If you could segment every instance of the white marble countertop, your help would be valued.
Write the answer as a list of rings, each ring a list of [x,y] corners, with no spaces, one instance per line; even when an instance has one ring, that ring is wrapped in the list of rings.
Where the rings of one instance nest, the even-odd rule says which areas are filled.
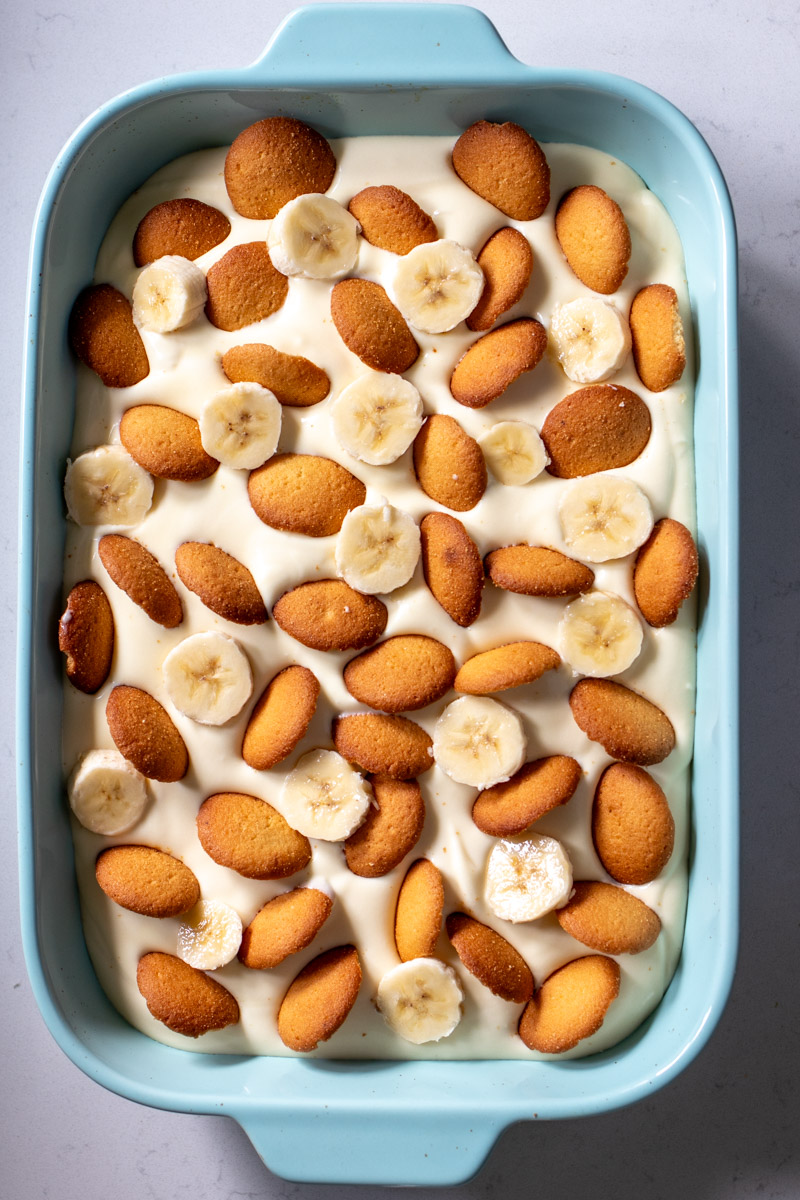
[[[739,0],[605,1],[532,6],[520,0],[483,0],[482,6],[516,56],[531,64],[602,69],[648,84],[682,109],[709,141],[730,186],[739,228],[741,277],[742,619],[742,890],[740,962],[729,1005],[708,1046],[674,1083],[630,1109],[578,1121],[516,1126],[503,1135],[477,1178],[451,1190],[463,1197],[613,1195],[616,1200],[756,1200],[794,1200],[800,1193],[800,1117],[798,1031],[797,861],[800,763],[797,749],[800,565],[795,524],[800,508],[797,303],[800,238],[797,137],[800,18],[795,0],[766,0],[759,6]],[[0,448],[0,609],[7,614],[0,638],[10,684],[0,693],[8,833],[0,846],[0,896],[7,921],[0,939],[3,1084],[0,1100],[1,1194],[15,1199],[92,1200],[113,1194],[114,1200],[217,1200],[347,1196],[352,1188],[288,1184],[266,1170],[239,1127],[225,1118],[178,1115],[144,1108],[104,1091],[74,1067],[52,1041],[32,999],[19,939],[14,811],[13,685],[16,589],[17,436],[27,256],[34,209],[48,169],[66,138],[93,109],[128,87],[174,72],[246,64],[260,53],[280,20],[297,5],[279,0],[243,0],[222,8],[211,0],[168,6],[157,0],[113,7],[95,0],[67,0],[62,8],[22,0],[4,13],[0,107],[4,198],[0,240],[9,278],[0,295],[4,411],[9,423]],[[385,1190],[365,1187],[360,1193],[368,1198]]]

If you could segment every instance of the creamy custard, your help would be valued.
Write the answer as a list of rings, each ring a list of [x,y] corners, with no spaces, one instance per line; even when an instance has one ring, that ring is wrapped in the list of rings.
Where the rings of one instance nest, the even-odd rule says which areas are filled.
[[[173,555],[182,541],[213,542],[249,567],[269,609],[282,592],[308,580],[335,577],[334,537],[319,539],[284,533],[262,524],[248,502],[246,473],[221,466],[212,478],[195,484],[156,480],[153,507],[138,527],[126,529],[156,555],[181,593],[185,621],[173,631],[160,628],[109,580],[97,553],[97,540],[112,527],[67,527],[64,589],[92,577],[107,591],[117,629],[112,674],[96,697],[65,684],[63,742],[65,776],[87,750],[114,747],[105,719],[105,702],[115,684],[143,687],[165,706],[187,744],[191,768],[179,783],[147,782],[151,800],[141,822],[118,838],[99,837],[72,821],[86,942],[102,988],[130,1023],[163,1044],[213,1053],[289,1055],[276,1030],[277,1009],[291,980],[315,955],[345,942],[357,945],[364,975],[358,1000],[343,1025],[312,1057],[417,1059],[538,1058],[515,1034],[522,1007],[494,996],[463,967],[442,929],[436,953],[455,968],[464,991],[463,1018],[452,1035],[437,1043],[415,1046],[392,1033],[372,1003],[379,979],[398,962],[392,929],[397,891],[412,860],[425,855],[445,879],[445,913],[463,909],[502,933],[522,953],[539,985],[551,971],[589,950],[560,929],[554,914],[514,926],[497,918],[484,900],[484,868],[495,840],[479,831],[469,816],[476,790],[454,782],[435,766],[419,778],[428,814],[420,841],[396,869],[379,879],[362,879],[348,871],[341,844],[314,841],[311,866],[286,881],[248,880],[211,860],[197,838],[195,820],[201,801],[217,791],[242,791],[275,803],[285,774],[309,748],[331,746],[331,721],[336,714],[363,711],[343,686],[342,668],[354,654],[308,650],[270,621],[254,628],[233,625],[212,613],[177,580]],[[655,281],[676,290],[685,328],[691,328],[682,251],[676,230],[660,202],[626,165],[592,149],[563,144],[543,145],[552,173],[552,200],[544,216],[530,222],[511,221],[461,183],[449,163],[454,137],[363,137],[330,142],[339,166],[329,194],[344,204],[363,187],[390,183],[408,192],[435,220],[440,235],[478,251],[492,232],[506,224],[519,228],[533,247],[535,266],[526,295],[502,319],[533,315],[547,327],[554,304],[593,294],[576,279],[561,253],[554,231],[555,203],[570,187],[593,182],[618,201],[631,231],[632,253],[627,278],[612,299],[625,314],[640,287]],[[240,1023],[194,1041],[172,1032],[150,1015],[136,985],[136,961],[148,950],[176,953],[180,919],[151,919],[122,909],[105,896],[94,879],[94,859],[108,845],[134,842],[158,846],[183,860],[199,879],[203,898],[226,901],[247,924],[268,899],[297,886],[325,879],[336,895],[332,914],[310,946],[271,971],[250,971],[236,960],[212,974],[234,994],[242,1010]],[[439,507],[423,493],[414,476],[410,450],[390,466],[371,467],[348,456],[330,428],[330,407],[337,394],[368,370],[345,346],[330,319],[330,283],[292,277],[286,302],[275,315],[234,332],[219,331],[204,318],[169,335],[143,333],[151,370],[146,379],[128,389],[109,389],[80,365],[72,455],[119,439],[119,421],[126,408],[148,402],[168,405],[197,418],[206,402],[227,384],[219,359],[231,346],[261,341],[319,364],[333,381],[329,398],[310,409],[284,408],[279,451],[321,454],[338,461],[365,483],[368,504],[386,499],[418,520]],[[677,748],[650,772],[665,791],[677,826],[674,851],[663,873],[649,885],[627,888],[658,913],[663,929],[651,949],[619,957],[621,988],[599,1031],[562,1057],[578,1057],[613,1045],[638,1026],[663,995],[679,956],[686,902],[689,782],[694,706],[694,604],[688,602],[672,626],[646,630],[641,655],[618,679],[662,707],[676,728]],[[562,841],[577,879],[608,879],[591,843],[591,803],[599,776],[611,760],[573,721],[567,698],[577,676],[564,664],[535,682],[499,696],[524,718],[529,760],[555,753],[576,757],[584,774],[572,800],[536,822],[535,829]],[[130,297],[137,274],[130,249],[138,222],[155,204],[186,195],[212,205],[231,219],[231,236],[196,261],[205,271],[235,244],[265,240],[270,222],[245,219],[233,210],[222,179],[226,147],[187,155],[161,169],[123,205],[101,245],[94,276]],[[426,589],[420,564],[409,584],[385,597],[390,617],[385,635],[427,633],[450,647],[459,664],[478,651],[516,640],[537,640],[553,647],[564,601],[515,595],[485,584],[481,617],[466,630],[452,622]],[[446,412],[476,439],[500,420],[522,419],[539,428],[554,404],[576,389],[550,354],[484,410],[470,410],[454,402],[447,385],[453,366],[476,336],[462,324],[443,336],[413,332],[422,352],[406,376],[421,391],[426,413]],[[629,387],[647,401],[653,433],[641,457],[620,471],[646,492],[656,519],[668,515],[695,529],[692,435],[693,362],[688,338],[686,368],[679,383],[656,395],[642,387],[630,357],[611,382]],[[219,728],[198,725],[171,706],[159,670],[168,651],[190,634],[214,629],[234,637],[250,658],[254,677],[253,699],[236,719]],[[283,765],[257,772],[243,762],[239,748],[250,711],[269,679],[290,662],[308,666],[318,678],[323,692],[308,732]],[[458,516],[483,555],[500,546],[529,541],[567,552],[557,518],[557,503],[568,482],[544,473],[525,486],[504,486],[492,478],[477,507]],[[596,566],[595,588],[615,593],[634,606],[631,557]],[[396,257],[361,240],[354,275],[386,284]],[[430,732],[453,692],[411,717]]]

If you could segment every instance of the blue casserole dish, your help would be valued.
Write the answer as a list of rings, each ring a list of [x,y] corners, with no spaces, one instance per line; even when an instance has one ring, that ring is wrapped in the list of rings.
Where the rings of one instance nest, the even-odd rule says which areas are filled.
[[[699,1052],[721,1014],[733,976],[737,937],[738,770],[737,701],[737,424],[736,241],[729,196],[717,165],[695,127],[664,99],[633,82],[599,73],[527,68],[509,54],[490,22],[476,10],[457,5],[313,5],[288,17],[258,62],[243,70],[185,75],[144,85],[103,106],[73,135],[50,172],[37,214],[31,255],[23,407],[18,687],[19,828],[22,926],[29,973],[44,1020],[66,1055],[98,1083],[133,1100],[163,1109],[229,1115],[239,1122],[270,1169],[288,1180],[418,1185],[457,1183],[475,1173],[501,1131],[512,1122],[594,1114],[634,1102],[673,1078]],[[590,1058],[561,1062],[334,1062],[210,1056],[170,1049],[134,1030],[113,1010],[98,985],[84,945],[61,771],[59,738],[62,668],[55,642],[64,534],[62,483],[73,419],[75,370],[66,345],[67,318],[75,295],[90,279],[101,238],[117,208],[152,172],[179,154],[226,143],[255,119],[282,111],[304,119],[328,136],[384,133],[457,134],[478,118],[518,121],[543,141],[574,141],[602,149],[632,165],[669,211],[683,241],[699,362],[696,398],[697,510],[702,571],[688,911],[682,957],[666,996],[651,1017],[619,1046]]]

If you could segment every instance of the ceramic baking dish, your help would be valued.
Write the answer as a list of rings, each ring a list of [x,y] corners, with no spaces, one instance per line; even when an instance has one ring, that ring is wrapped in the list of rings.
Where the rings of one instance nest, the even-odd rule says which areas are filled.
[[[733,974],[737,936],[737,539],[736,248],[732,211],[720,170],[695,128],[665,100],[635,83],[599,73],[530,68],[513,59],[484,15],[465,6],[380,4],[313,6],[290,15],[258,62],[243,70],[186,75],[147,84],[105,105],[74,134],[52,169],[37,213],[31,261],[23,409],[19,674],[19,813],[22,923],[28,966],[38,1004],[57,1043],[83,1071],[109,1089],[148,1105],[186,1112],[225,1114],[238,1120],[271,1170],[289,1179],[319,1182],[453,1184],[476,1172],[501,1130],[514,1121],[590,1115],[634,1102],[673,1078],[703,1046],[722,1011]],[[697,705],[688,911],[682,957],[662,1004],[627,1041],[601,1054],[567,1062],[343,1062],[211,1056],[170,1049],[134,1030],[112,1009],[96,981],[83,941],[60,761],[61,664],[56,638],[64,532],[62,483],[73,418],[75,370],[66,344],[67,317],[75,295],[89,282],[102,234],[124,199],[163,163],[195,149],[225,144],[254,119],[285,112],[310,122],[326,136],[384,133],[457,134],[478,118],[518,120],[542,141],[572,141],[603,149],[630,164],[666,205],[683,240],[699,362],[696,399],[697,497],[701,574]]]

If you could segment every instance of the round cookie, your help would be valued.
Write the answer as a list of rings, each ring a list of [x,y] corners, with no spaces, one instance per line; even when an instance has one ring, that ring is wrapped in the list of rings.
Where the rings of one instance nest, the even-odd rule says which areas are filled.
[[[464,663],[457,673],[453,686],[456,691],[477,695],[486,695],[530,683],[541,677],[545,672],[558,667],[561,662],[560,656],[554,650],[540,643],[531,641],[521,641],[506,644],[473,656]]]
[[[588,591],[594,583],[594,573],[588,566],[552,549],[524,544],[498,548],[487,555],[485,561],[486,572],[494,585],[503,589],[527,595],[557,597],[567,596]]]
[[[610,1005],[619,994],[620,968],[613,959],[597,955],[591,955],[573,960],[555,971],[547,978],[528,1003],[519,1022],[518,1034],[529,1049],[550,1054],[558,1054],[570,1049],[600,1028]]]
[[[574,478],[629,465],[643,452],[650,439],[652,424],[648,406],[633,392],[616,384],[596,384],[582,389],[568,396],[551,410],[541,428],[541,437],[551,461],[546,468],[548,473],[559,478]]]
[[[362,235],[370,244],[399,255],[404,255],[418,245],[438,240],[438,232],[434,221],[410,196],[396,187],[388,185],[366,187],[352,198],[348,206],[349,211],[361,225]]]
[[[576,722],[590,740],[600,743],[611,757],[630,763],[637,763],[644,766],[659,763],[669,755],[675,746],[675,730],[665,713],[646,698],[619,683],[606,679],[581,679],[570,693],[569,703]]]
[[[197,818],[198,837],[203,848],[215,862],[251,879],[279,879],[288,877],[307,866],[311,859],[311,847],[306,837],[291,828],[281,814],[265,801],[252,796],[238,793],[218,793],[207,798],[200,807]]]
[[[133,321],[131,303],[117,290],[107,283],[86,288],[78,297],[71,312],[68,333],[70,344],[78,359],[96,373],[107,387],[115,388],[131,387],[148,376],[150,368],[147,354],[140,334]]]
[[[103,564],[114,583],[155,622],[165,628],[174,628],[181,624],[183,617],[182,605],[176,589],[154,555],[135,539],[116,534],[109,534],[102,537],[98,544],[98,553]]]
[[[243,216],[258,220],[272,219],[284,205],[302,193],[325,193],[333,180],[337,162],[327,141],[313,129],[297,119],[288,117],[269,117],[246,128],[234,140],[226,157],[224,172],[226,188],[235,209]]]
[[[458,402],[469,408],[483,408],[501,395],[522,374],[533,370],[542,358],[547,344],[547,334],[540,322],[530,318],[522,318],[488,332],[472,344],[456,364],[450,379],[450,392]]]
[[[59,649],[66,657],[65,668],[68,679],[79,690],[87,694],[95,694],[106,681],[111,668],[115,637],[115,630],[112,609],[103,589],[94,580],[85,580],[75,585],[68,595],[66,606],[59,623]]]
[[[186,587],[200,598],[203,604],[213,612],[231,622],[243,625],[263,624],[268,618],[266,607],[250,571],[234,557],[210,543],[184,542],[176,549],[175,562],[179,577]]]
[[[148,693],[138,688],[125,685],[119,685],[113,688],[106,705],[106,717],[110,733],[120,753],[146,777],[162,782],[175,782],[183,778],[189,767],[189,757],[184,741],[164,708]]]
[[[401,375],[414,364],[419,354],[419,348],[404,319],[383,288],[377,283],[357,278],[349,278],[336,283],[331,294],[331,313],[333,321],[345,345],[366,365],[375,370]]]
[[[214,207],[192,198],[183,197],[161,202],[148,211],[139,223],[133,239],[133,253],[135,266],[142,267],[164,256],[179,256],[193,261],[225,240],[230,235],[231,225],[227,217]]]
[[[403,780],[414,779],[433,766],[432,739],[419,725],[407,718],[396,715],[373,713],[357,713],[339,716],[334,720],[332,730],[334,747],[347,761],[372,774]]]
[[[137,986],[152,1016],[174,1031],[188,1037],[196,1038],[210,1031],[224,1028],[239,1021],[239,1006],[232,994],[216,980],[172,955],[160,952],[149,952],[140,958],[137,968]]]
[[[452,154],[453,169],[468,187],[508,216],[518,220],[534,220],[546,210],[550,196],[550,170],[541,147],[521,126],[511,122],[500,124],[480,120],[469,127],[455,143]]]
[[[464,913],[455,912],[448,915],[446,922],[447,935],[467,970],[494,994],[512,1003],[526,1003],[532,996],[534,988],[533,974],[518,951],[499,933]]]
[[[398,955],[403,962],[419,957],[433,957],[441,928],[444,902],[444,887],[442,877],[437,867],[426,858],[420,858],[413,863],[406,873],[398,895],[395,914],[395,942]]]
[[[619,288],[626,276],[631,252],[631,240],[627,224],[619,205],[600,188],[594,185],[582,185],[567,193],[562,199],[556,212],[555,225],[556,235],[569,265],[578,279],[588,287],[601,294],[611,294]]]
[[[282,630],[308,647],[322,651],[339,651],[363,648],[375,642],[384,632],[388,617],[388,609],[377,597],[357,592],[342,580],[328,579],[307,582],[283,594],[273,605],[273,617]]]
[[[416,780],[403,780],[371,776],[371,782],[377,807],[371,806],[363,823],[345,842],[344,851],[347,864],[352,873],[364,878],[378,878],[393,870],[412,849],[421,835],[425,818],[425,807],[420,787]]]
[[[569,756],[552,755],[525,764],[508,780],[481,791],[474,803],[472,811],[473,821],[482,832],[494,837],[507,837],[523,832],[538,819],[555,808],[568,802],[576,790],[582,774],[579,763]]]
[[[455,419],[445,414],[433,414],[425,422],[413,442],[413,459],[415,474],[422,490],[434,501],[456,511],[469,511],[475,507],[485,492],[488,480],[483,454],[477,442],[467,434]]]
[[[235,246],[209,268],[206,277],[208,296],[204,312],[213,326],[226,331],[234,331],[266,318],[281,308],[288,293],[288,279],[273,266],[266,243],[254,242]]]
[[[651,882],[660,875],[670,858],[674,847],[675,825],[666,796],[656,781],[644,770],[635,764],[614,763],[603,772],[595,791],[592,813],[592,835],[599,858],[609,875],[622,884],[641,885]]]
[[[256,343],[234,346],[223,355],[221,365],[226,376],[232,383],[255,382],[272,392],[281,404],[287,407],[309,407],[324,400],[330,391],[330,380],[326,372],[306,358],[285,353],[265,344]]]
[[[656,628],[666,627],[676,620],[681,606],[691,593],[697,580],[699,566],[697,549],[691,534],[685,526],[670,518],[662,518],[654,527],[650,536],[638,552],[634,568],[633,585],[637,605],[648,624]]]
[[[146,470],[157,477],[185,482],[201,481],[213,475],[219,467],[219,462],[206,453],[202,445],[198,421],[188,415],[163,405],[141,404],[126,410],[120,423],[119,431],[122,444],[134,460]]]
[[[685,341],[676,292],[672,287],[662,284],[652,284],[640,290],[634,298],[629,315],[634,362],[642,383],[652,392],[663,391],[679,380],[686,365]]]
[[[95,873],[98,884],[105,894],[118,905],[136,913],[156,918],[176,917],[192,908],[200,898],[200,886],[193,872],[182,861],[159,849],[142,845],[117,845],[102,851],[96,860]]]
[[[420,524],[422,566],[426,584],[437,602],[458,626],[465,628],[471,625],[480,615],[484,573],[481,557],[477,547],[460,521],[449,514],[434,512],[425,516]]]
[[[453,656],[450,650],[440,642],[425,635],[398,635],[383,642],[351,660],[344,669],[344,684],[356,700],[382,712],[395,713],[423,708],[441,698],[452,686],[456,671]]]
[[[329,916],[333,906],[332,898],[316,888],[305,886],[275,897],[262,907],[244,931],[238,957],[245,966],[252,969],[271,969],[283,962],[289,955],[299,952],[311,943]]]
[[[567,904],[556,912],[557,921],[566,932],[589,948],[608,955],[635,954],[646,950],[654,943],[660,932],[661,922],[657,914],[639,899],[621,888],[599,881],[574,881],[573,893]]]
[[[484,274],[484,288],[478,303],[466,319],[467,328],[480,333],[489,330],[498,319],[522,298],[530,280],[534,264],[533,253],[529,243],[522,233],[511,227],[504,227],[492,234],[479,253],[477,261]]]
[[[242,756],[247,764],[257,770],[266,770],[283,761],[304,736],[314,714],[320,691],[319,681],[308,668],[298,665],[290,665],[283,669],[270,681],[251,712],[242,742]]]
[[[363,483],[337,462],[316,455],[284,453],[275,455],[249,475],[248,492],[251,505],[259,519],[272,527],[286,532],[303,534],[310,537],[326,537],[338,533],[347,512],[365,503],[366,489]]]
[[[361,984],[362,974],[358,953],[353,945],[345,945],[330,950],[316,957],[297,975],[283,998],[278,1014],[277,1025],[279,1036],[287,1047],[298,1052],[307,1052],[316,1048],[319,1042],[328,1040],[343,1023],[355,1002]]]

